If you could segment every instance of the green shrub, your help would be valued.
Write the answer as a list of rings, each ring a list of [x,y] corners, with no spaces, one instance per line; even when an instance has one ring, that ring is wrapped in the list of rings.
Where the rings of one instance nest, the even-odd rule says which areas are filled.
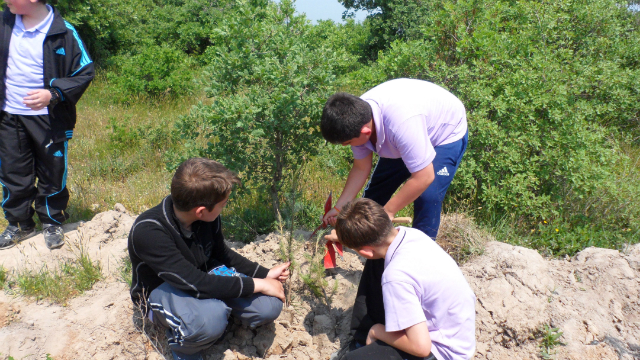
[[[118,95],[120,101],[131,101],[133,97],[141,95],[162,96],[179,96],[191,93],[194,87],[194,61],[181,51],[168,45],[148,44],[137,53],[129,55],[118,55],[112,60],[118,64],[118,70],[108,74],[109,80],[115,82],[119,87],[121,91]]]
[[[298,168],[316,154],[321,143],[317,121],[320,115],[324,101],[336,89],[336,72],[356,63],[356,58],[342,50],[328,48],[321,39],[317,39],[305,17],[293,15],[294,9],[288,0],[277,4],[256,1],[257,5],[239,7],[216,28],[212,40],[217,45],[206,50],[205,55],[209,64],[206,71],[207,93],[216,100],[210,106],[199,104],[189,114],[178,121],[176,131],[191,148],[172,158],[174,162],[169,166],[174,167],[188,157],[195,155],[207,156],[219,160],[228,167],[242,174],[244,181],[269,194],[273,216],[279,212],[283,186],[294,169]]]
[[[123,256],[121,265],[118,270],[118,277],[120,281],[126,284],[130,287],[131,287],[132,283],[132,264],[129,256],[128,254],[124,256]]]

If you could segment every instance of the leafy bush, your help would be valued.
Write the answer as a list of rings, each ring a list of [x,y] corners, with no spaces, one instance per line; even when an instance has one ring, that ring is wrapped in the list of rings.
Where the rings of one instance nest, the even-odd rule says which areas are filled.
[[[131,55],[120,55],[115,57],[114,61],[119,64],[119,71],[109,73],[109,79],[117,84],[122,91],[118,93],[121,101],[130,101],[132,96],[147,94],[153,96],[184,95],[192,92],[194,85],[193,60],[187,56],[181,51],[167,45],[149,44],[138,53]]]
[[[283,183],[294,169],[298,168],[317,152],[321,141],[317,124],[325,100],[335,89],[336,73],[352,64],[356,64],[356,58],[342,50],[328,47],[321,39],[317,39],[305,17],[293,15],[294,9],[288,0],[277,4],[256,1],[256,6],[237,7],[234,13],[226,17],[220,27],[216,28],[212,40],[217,45],[207,49],[205,55],[209,64],[205,78],[210,85],[206,90],[215,100],[212,106],[197,105],[188,116],[183,117],[178,123],[177,131],[194,151],[174,158],[173,167],[194,153],[216,159],[243,175],[243,180],[266,190],[269,194],[274,216],[279,210]]]
[[[361,53],[364,58],[370,60],[376,60],[380,51],[387,49],[395,40],[409,40],[422,39],[421,26],[425,21],[431,19],[426,15],[433,10],[432,1],[414,0],[339,0],[347,10],[347,16],[350,16],[348,10],[365,10],[370,13],[365,21],[368,36],[361,43]]]

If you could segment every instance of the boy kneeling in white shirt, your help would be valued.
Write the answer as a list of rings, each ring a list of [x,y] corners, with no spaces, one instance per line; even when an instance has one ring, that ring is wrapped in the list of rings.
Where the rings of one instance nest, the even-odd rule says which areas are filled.
[[[475,296],[454,260],[438,245],[420,230],[402,227],[394,228],[384,208],[371,199],[361,198],[348,203],[338,215],[334,231],[326,240],[338,241],[368,259],[386,259],[382,280],[384,309],[366,309],[370,313],[383,314],[369,331],[365,345],[346,354],[343,359],[347,360],[364,359],[368,360],[385,359],[443,359],[471,359],[475,350]]]

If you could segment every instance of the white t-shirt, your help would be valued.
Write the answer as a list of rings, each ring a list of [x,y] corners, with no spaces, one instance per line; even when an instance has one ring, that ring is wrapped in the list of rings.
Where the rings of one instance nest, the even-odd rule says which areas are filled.
[[[395,79],[378,85],[361,96],[362,99],[368,102],[372,109],[377,139],[375,146],[369,142],[360,146],[352,146],[352,151],[355,159],[361,159],[373,152],[384,158],[402,158],[409,172],[414,173],[428,166],[434,160],[436,152],[433,147],[452,143],[463,138],[467,131],[466,111],[461,101],[447,90],[435,84],[426,81],[413,79]]]
[[[399,233],[388,249],[385,259],[385,268],[382,278],[382,284],[386,323],[384,328],[389,332],[403,330],[422,322],[426,322],[432,343],[432,353],[440,360],[467,360],[473,356],[475,349],[475,296],[455,261],[434,241],[418,229],[398,227]]]
[[[35,111],[23,104],[24,99],[30,91],[44,88],[44,77],[43,44],[47,33],[53,21],[53,9],[48,5],[49,15],[39,24],[31,29],[25,29],[21,15],[16,15],[15,23],[12,31],[5,79],[6,93],[5,103],[3,109],[6,113],[22,115],[37,115],[48,114],[48,107]]]

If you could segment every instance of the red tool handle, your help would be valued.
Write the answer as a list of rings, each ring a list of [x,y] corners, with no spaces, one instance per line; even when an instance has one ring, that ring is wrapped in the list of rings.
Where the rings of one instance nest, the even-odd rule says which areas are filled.
[[[336,268],[336,249],[342,258],[343,254],[343,249],[341,244],[329,241],[326,244],[327,252],[324,258],[324,265],[325,269]],[[335,245],[335,250],[334,248]]]

